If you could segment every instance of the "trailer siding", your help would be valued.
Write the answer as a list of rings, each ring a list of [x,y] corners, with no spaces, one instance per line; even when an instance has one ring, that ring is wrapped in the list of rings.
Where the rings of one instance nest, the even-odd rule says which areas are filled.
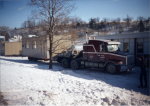
[[[22,55],[25,56],[31,57],[44,59],[48,59],[49,57],[48,52],[47,54],[48,50],[47,39],[44,37],[33,37],[31,38],[23,38],[22,43],[23,41],[23,46],[22,44],[23,48],[23,51]]]
[[[24,38],[22,39],[23,45],[22,44],[23,48],[23,56],[26,56],[34,58],[48,60],[49,58],[49,38],[44,36],[38,36],[36,37]],[[55,43],[53,45],[53,49],[55,49],[55,53],[61,53],[63,51],[68,49],[71,45],[71,41],[70,41],[68,36],[56,36],[55,38],[54,36],[54,41]],[[53,54],[54,57],[57,54]],[[62,38],[64,39],[61,39]]]

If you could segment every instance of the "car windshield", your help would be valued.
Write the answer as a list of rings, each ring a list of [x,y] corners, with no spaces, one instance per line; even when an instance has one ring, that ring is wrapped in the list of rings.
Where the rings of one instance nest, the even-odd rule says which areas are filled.
[[[108,51],[109,52],[114,52],[119,50],[119,49],[118,45],[114,44],[114,46],[112,43],[111,45],[107,45]]]

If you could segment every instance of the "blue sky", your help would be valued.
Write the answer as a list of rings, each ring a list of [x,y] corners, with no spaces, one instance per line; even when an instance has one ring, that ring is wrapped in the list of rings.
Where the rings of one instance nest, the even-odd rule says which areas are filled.
[[[76,8],[72,11],[71,16],[73,16],[80,17],[82,20],[87,21],[91,18],[95,18],[98,17],[101,19],[105,18],[112,19],[120,17],[120,18],[124,18],[128,15],[134,18],[135,20],[138,16],[149,17],[150,15],[150,0],[75,0],[74,3]],[[8,26],[13,28],[16,27],[20,27],[22,23],[30,17],[31,13],[31,7],[30,7],[26,4],[30,1],[28,0],[0,0],[0,26],[5,25],[3,26]]]
[[[86,20],[87,22],[90,18],[91,17],[99,17],[100,19],[107,18],[111,19],[119,17],[121,18],[125,18],[128,15],[132,17],[133,17],[137,18],[135,17],[142,16],[146,17],[150,16],[150,0],[76,0],[77,8],[74,12],[75,15],[81,17],[79,18]]]

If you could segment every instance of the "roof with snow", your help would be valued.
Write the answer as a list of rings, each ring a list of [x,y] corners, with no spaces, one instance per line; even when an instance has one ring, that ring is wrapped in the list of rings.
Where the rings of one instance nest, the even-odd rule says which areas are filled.
[[[28,37],[36,37],[36,35],[28,35]]]
[[[94,37],[97,39],[116,39],[129,38],[150,38],[150,32],[148,31],[146,32],[137,32],[139,33],[135,32],[137,33],[132,33],[120,34],[108,35],[104,35],[98,36],[98,35]]]

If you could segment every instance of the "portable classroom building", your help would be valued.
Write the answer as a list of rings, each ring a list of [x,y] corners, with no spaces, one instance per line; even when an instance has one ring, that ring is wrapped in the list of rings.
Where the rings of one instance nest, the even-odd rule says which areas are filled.
[[[22,55],[25,56],[37,58],[41,58],[46,60],[47,59],[49,58],[48,48],[49,46],[47,42],[48,42],[48,39],[45,37],[41,37],[43,36],[39,37],[27,37],[22,39],[22,46],[23,48]]]
[[[49,38],[45,36],[35,36],[31,37],[26,37],[22,38],[22,45],[23,49],[22,54],[24,56],[28,56],[30,60],[31,59],[48,60],[49,58]],[[56,36],[58,37],[54,37],[54,41],[55,43],[53,45],[53,49],[55,52],[55,53],[59,53],[65,50],[71,46],[71,41],[67,39],[69,39],[69,37],[67,36]],[[53,56],[55,56],[55,55],[53,52]]]

